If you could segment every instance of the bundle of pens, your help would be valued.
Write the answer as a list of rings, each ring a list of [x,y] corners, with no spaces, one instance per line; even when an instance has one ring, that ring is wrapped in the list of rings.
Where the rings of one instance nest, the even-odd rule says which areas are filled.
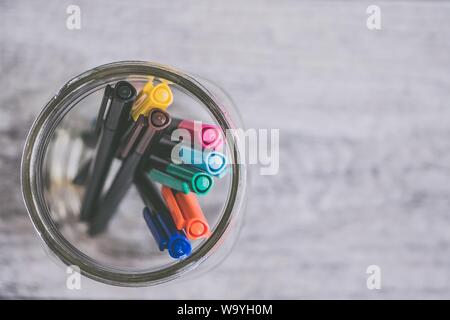
[[[92,134],[95,147],[94,157],[83,166],[75,179],[86,187],[82,202],[80,219],[88,224],[89,235],[94,236],[104,231],[130,187],[134,183],[145,205],[143,213],[145,220],[161,251],[167,250],[172,258],[184,258],[191,253],[191,240],[206,238],[210,236],[210,228],[197,199],[196,195],[206,195],[214,185],[213,177],[221,178],[226,172],[227,161],[225,155],[215,150],[223,144],[219,128],[212,125],[200,124],[196,121],[173,118],[164,110],[173,102],[173,94],[168,84],[164,82],[154,83],[153,78],[138,93],[133,85],[123,80],[113,86],[107,85],[101,104],[99,113]],[[115,158],[121,159],[121,165],[107,191],[102,191],[112,163]],[[185,138],[173,141],[173,132],[177,129],[185,129],[193,139],[189,140]],[[161,192],[157,189],[155,182],[162,185]]]

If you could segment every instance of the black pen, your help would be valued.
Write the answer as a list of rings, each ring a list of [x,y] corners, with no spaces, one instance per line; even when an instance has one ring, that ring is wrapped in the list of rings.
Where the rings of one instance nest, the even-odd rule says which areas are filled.
[[[73,180],[73,184],[81,186],[85,185],[85,183],[89,173],[89,169],[91,165],[91,159],[89,159],[84,162],[83,162],[79,168],[77,173]]]
[[[135,174],[138,168],[150,149],[149,147],[157,134],[169,126],[171,119],[169,114],[159,109],[153,109],[150,113],[148,117],[141,115],[136,122],[132,131],[129,136],[128,142],[121,151],[122,164],[111,186],[104,197],[99,203],[97,208],[97,212],[91,221],[89,231],[92,236],[100,233],[105,230],[111,218],[114,214],[119,204],[131,186],[133,182]],[[148,125],[145,128],[142,124],[145,119]]]
[[[102,116],[105,112],[108,101],[109,100],[104,97],[108,98],[108,94],[105,94],[103,99],[99,113],[98,120],[93,131],[92,130],[87,133],[83,133],[83,141],[87,147],[95,148],[101,131],[103,121]],[[77,185],[84,185],[87,178],[89,174],[89,171],[93,160],[94,159],[90,158],[82,163],[78,170],[77,174],[73,180],[73,183]],[[121,145],[125,144],[129,137],[132,133],[135,123],[131,117],[128,120],[125,131],[120,138],[118,144]],[[118,150],[114,156],[118,159],[122,159],[121,155],[123,151]],[[109,87],[108,86],[106,90],[113,88]]]
[[[140,171],[134,178],[134,182],[141,197],[145,205],[150,208],[154,211],[158,213],[166,215],[171,217],[170,213],[162,197],[153,182],[152,182],[144,171]]]
[[[136,97],[136,90],[131,84],[125,81],[121,81],[116,84],[114,88],[108,85],[105,90],[105,94],[103,98],[96,124],[95,132],[98,138],[95,155],[89,168],[89,172],[86,179],[86,187],[81,209],[80,217],[82,221],[89,221],[93,215],[93,210],[96,206],[101,193],[111,165],[119,146],[120,140],[126,128],[130,115],[131,109]]]

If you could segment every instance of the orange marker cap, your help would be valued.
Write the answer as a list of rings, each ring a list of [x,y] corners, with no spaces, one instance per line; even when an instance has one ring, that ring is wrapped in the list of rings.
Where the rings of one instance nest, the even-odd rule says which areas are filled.
[[[176,226],[178,230],[184,229],[186,234],[189,239],[193,240],[201,238],[205,238],[210,236],[210,228],[196,197],[196,195],[192,192],[185,194],[181,192],[174,194],[171,188],[164,186],[162,188],[162,193]]]
[[[211,236],[208,223],[198,202],[196,195],[192,191],[188,194],[180,193],[175,194],[176,200],[185,220],[185,231],[188,238],[192,240]]]

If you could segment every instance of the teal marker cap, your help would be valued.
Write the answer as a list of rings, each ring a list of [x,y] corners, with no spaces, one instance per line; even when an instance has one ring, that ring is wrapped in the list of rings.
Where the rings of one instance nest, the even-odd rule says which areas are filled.
[[[185,181],[189,182],[190,187],[192,191],[200,195],[206,195],[210,191],[214,184],[212,176],[207,173],[193,167],[182,166],[173,164],[169,164],[166,168],[167,173]]]
[[[211,176],[207,174],[203,173],[196,173],[193,177],[192,185],[193,191],[200,195],[206,195],[211,189],[214,184],[214,182]]]
[[[205,171],[210,175],[220,177],[226,171],[227,163],[227,159],[225,155],[221,153],[216,151],[204,150],[193,149],[188,146],[181,146],[179,151],[179,155],[180,159],[183,163],[188,164]]]
[[[218,177],[222,177],[226,171],[227,165],[227,157],[223,154],[216,151],[211,151],[213,152],[207,152],[209,153],[204,152],[204,161],[206,164],[207,171],[211,174]]]

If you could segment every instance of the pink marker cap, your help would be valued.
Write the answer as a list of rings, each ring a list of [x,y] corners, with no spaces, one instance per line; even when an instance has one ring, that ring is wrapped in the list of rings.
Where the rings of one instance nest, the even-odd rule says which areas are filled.
[[[221,132],[220,128],[214,125],[206,124],[202,124],[196,128],[195,126],[195,122],[191,120],[182,120],[178,126],[178,128],[182,128],[190,131],[192,135],[197,135],[197,141],[201,141],[200,142],[203,148],[213,149],[213,150],[223,145],[223,141],[221,137]]]

